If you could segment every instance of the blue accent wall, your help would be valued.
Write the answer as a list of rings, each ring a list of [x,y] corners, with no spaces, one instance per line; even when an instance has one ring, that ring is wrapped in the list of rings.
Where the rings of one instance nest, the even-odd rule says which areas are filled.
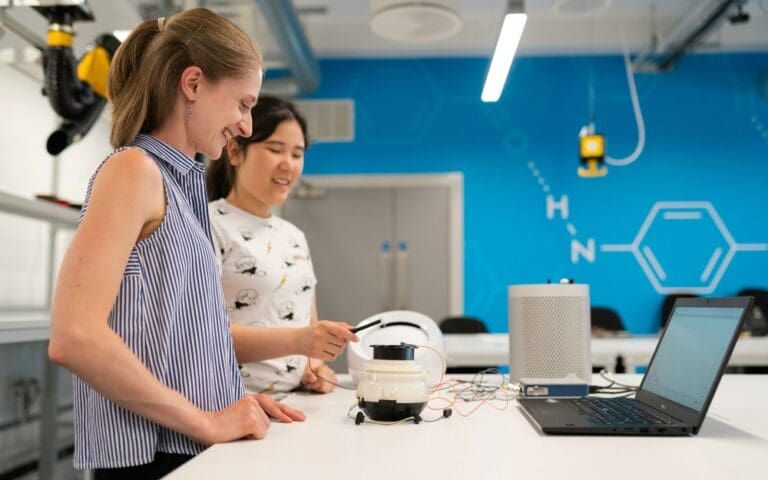
[[[636,80],[648,135],[643,153],[632,165],[611,168],[605,178],[578,178],[578,130],[588,121],[592,102],[598,131],[605,135],[608,155],[621,159],[635,150],[637,131],[621,56],[520,58],[515,61],[500,102],[482,104],[480,94],[488,63],[486,58],[393,60],[322,60],[322,84],[313,98],[354,98],[357,134],[353,143],[316,144],[307,153],[305,174],[463,172],[465,184],[465,313],[482,318],[495,333],[507,331],[507,285],[570,278],[590,285],[592,304],[616,308],[628,329],[638,334],[657,330],[665,292],[695,288],[720,296],[734,295],[741,287],[768,287],[768,96],[765,83],[768,72],[768,53],[691,55],[683,58],[673,71],[661,74],[637,74]],[[558,203],[567,195],[568,217],[558,208],[547,218],[547,195]],[[595,249],[572,259],[574,241],[588,252],[591,240]]]

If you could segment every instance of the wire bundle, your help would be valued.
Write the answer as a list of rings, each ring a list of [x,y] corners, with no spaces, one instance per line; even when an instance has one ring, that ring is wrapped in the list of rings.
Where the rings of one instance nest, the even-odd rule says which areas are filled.
[[[622,383],[615,380],[611,374],[604,369],[599,372],[599,376],[610,383],[607,385],[590,385],[589,390],[590,394],[612,395],[619,397],[628,397],[634,395],[639,387]]]
[[[452,409],[465,418],[470,415],[486,404],[501,412],[508,407],[510,402],[516,398],[517,392],[515,388],[509,384],[507,377],[498,368],[489,368],[476,373],[470,381],[454,379],[444,381],[434,387],[432,391],[432,396],[426,405],[429,410],[439,410]],[[467,412],[457,406],[469,403],[475,403]],[[487,376],[499,381],[488,380]],[[445,397],[444,392],[450,395]]]

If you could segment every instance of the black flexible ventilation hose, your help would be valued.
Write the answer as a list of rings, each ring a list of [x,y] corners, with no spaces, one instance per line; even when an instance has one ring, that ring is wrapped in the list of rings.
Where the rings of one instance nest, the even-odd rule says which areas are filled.
[[[95,99],[93,93],[88,85],[78,79],[76,71],[77,65],[71,47],[47,47],[43,55],[45,79],[45,92],[54,111],[64,119],[73,120],[82,116],[89,105],[93,103]]]
[[[49,154],[56,156],[71,144],[77,141],[88,132],[95,122],[106,104],[106,100],[93,92],[89,85],[79,79],[76,72],[76,63],[70,47],[51,47],[46,50],[44,55],[45,85],[46,93],[53,108],[64,120],[57,130],[52,133],[47,140],[46,147]],[[111,60],[120,43],[113,34],[102,34],[95,40],[95,46],[105,48]]]
[[[50,134],[46,143],[46,148],[49,154],[53,155],[57,155],[73,143],[78,141],[89,131],[100,115],[107,101],[95,96],[96,99],[85,111],[78,120],[74,121],[68,120],[64,120],[55,131]]]

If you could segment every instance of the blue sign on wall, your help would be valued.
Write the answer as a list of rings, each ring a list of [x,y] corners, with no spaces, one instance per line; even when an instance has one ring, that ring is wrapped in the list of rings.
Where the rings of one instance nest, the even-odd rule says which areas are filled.
[[[617,309],[629,331],[641,333],[657,330],[664,295],[680,291],[725,297],[747,287],[768,288],[768,226],[764,194],[768,180],[768,100],[761,93],[761,81],[768,71],[768,54],[687,55],[671,73],[635,75],[647,136],[642,154],[627,167],[610,166],[606,178],[578,178],[578,132],[594,112],[597,130],[605,136],[608,155],[621,158],[633,152],[637,143],[637,128],[621,56],[519,58],[515,62],[500,102],[482,104],[480,94],[488,59],[322,60],[323,81],[314,98],[354,98],[357,135],[353,143],[317,144],[308,151],[305,172],[314,174],[463,172],[465,181],[465,312],[483,319],[493,332],[507,331],[507,285],[542,282],[568,277],[590,285],[592,304]]]

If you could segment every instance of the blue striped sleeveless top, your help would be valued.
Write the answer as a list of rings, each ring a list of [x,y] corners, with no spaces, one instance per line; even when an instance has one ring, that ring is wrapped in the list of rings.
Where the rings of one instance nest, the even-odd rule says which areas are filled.
[[[215,411],[233,404],[245,394],[234,353],[212,240],[209,222],[203,165],[151,136],[140,134],[131,144],[147,153],[157,164],[162,174],[167,206],[162,223],[152,235],[136,244],[131,252],[108,323],[142,362],[162,383],[179,392],[202,410]],[[75,439],[74,466],[81,469],[114,468],[150,463],[156,451],[192,455],[200,453],[205,447],[189,438],[128,411],[105,398],[75,376],[73,380]],[[81,219],[87,208],[95,173],[89,183]]]

